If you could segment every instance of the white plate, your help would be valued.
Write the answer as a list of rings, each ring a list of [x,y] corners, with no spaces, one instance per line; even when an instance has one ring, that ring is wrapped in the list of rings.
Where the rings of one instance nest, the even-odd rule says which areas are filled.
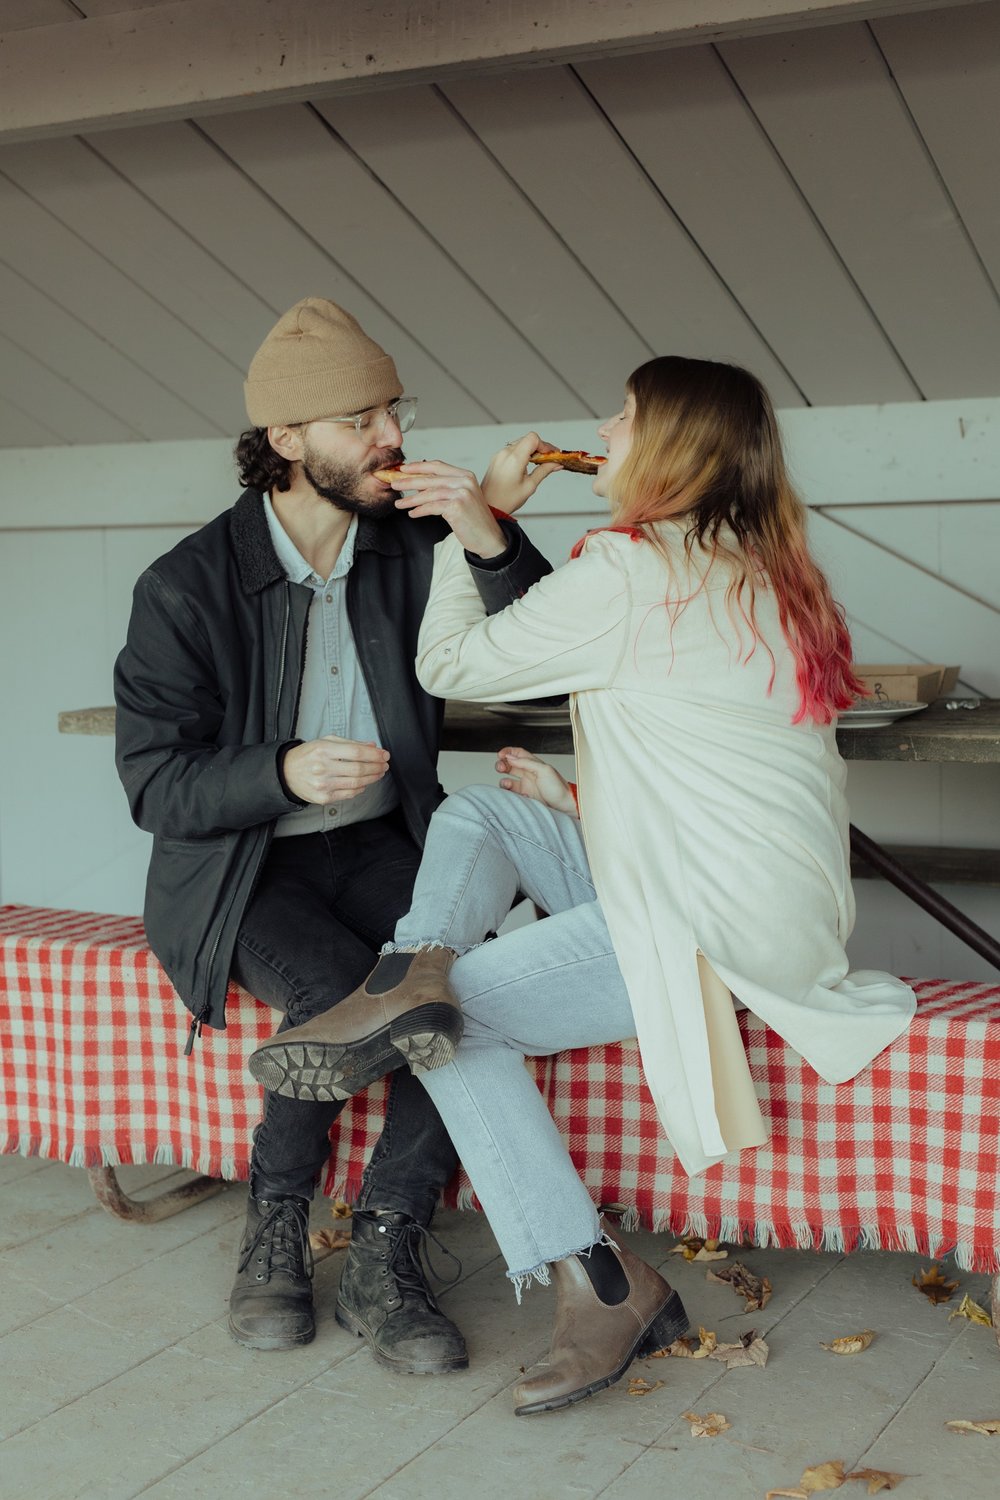
[[[918,712],[926,708],[926,704],[919,702],[902,702],[887,701],[860,704],[839,713],[838,726],[845,727],[872,728],[886,726],[904,716]]]
[[[568,704],[555,706],[530,703],[496,703],[480,705],[487,711],[502,717],[541,727],[564,727],[570,723],[570,712]]]

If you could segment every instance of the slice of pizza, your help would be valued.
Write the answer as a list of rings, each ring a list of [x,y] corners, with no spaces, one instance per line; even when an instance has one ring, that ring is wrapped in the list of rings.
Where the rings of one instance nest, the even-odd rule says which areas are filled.
[[[400,469],[403,465],[400,463],[388,466],[371,471],[376,478],[386,484],[393,485]]]
[[[599,469],[606,461],[606,457],[594,455],[578,450],[567,451],[560,450],[549,452],[537,451],[531,455],[530,462],[536,465],[547,463],[555,463],[568,471],[594,475]]]

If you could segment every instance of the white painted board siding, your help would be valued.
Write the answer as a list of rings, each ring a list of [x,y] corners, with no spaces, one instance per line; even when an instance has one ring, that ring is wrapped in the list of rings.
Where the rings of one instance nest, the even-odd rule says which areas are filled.
[[[0,502],[0,617],[8,637],[31,646],[0,654],[0,699],[8,709],[0,722],[0,900],[134,912],[140,910],[149,839],[133,827],[113,768],[111,740],[57,734],[58,711],[111,702],[111,666],[125,633],[133,581],[144,565],[188,531],[231,503],[236,491],[228,441],[25,451],[9,455]],[[805,470],[852,464],[862,491],[878,501],[812,515],[835,588],[864,619],[855,622],[860,653],[870,659],[960,660],[974,686],[984,685],[997,659],[1000,588],[983,557],[1000,525],[1000,504],[975,498],[983,483],[953,413],[932,405],[867,413],[792,411],[781,417],[797,462]],[[848,772],[853,818],[866,832],[883,841],[1000,847],[1000,766],[852,765]],[[989,967],[878,881],[857,884],[859,916],[850,952],[855,963],[914,974],[988,978]],[[563,561],[575,539],[604,516],[583,476],[559,475],[546,482],[524,513],[524,524],[555,563]],[[426,448],[479,471],[493,450],[518,431],[509,427],[416,431]],[[953,496],[916,506],[901,504],[915,413],[939,436],[933,493]],[[963,887],[944,894],[1000,937],[995,889]],[[441,762],[448,787],[495,778],[491,755],[448,755]],[[569,446],[592,445],[593,423],[553,421],[542,429]],[[963,408],[985,434],[996,433],[985,401]],[[967,568],[979,556],[975,602],[949,585],[968,585]]]

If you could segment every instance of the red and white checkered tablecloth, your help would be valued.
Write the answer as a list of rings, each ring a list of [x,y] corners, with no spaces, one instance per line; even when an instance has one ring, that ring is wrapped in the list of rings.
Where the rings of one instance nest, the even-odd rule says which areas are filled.
[[[688,1180],[660,1130],[633,1042],[567,1052],[529,1064],[596,1202],[624,1207],[632,1224],[787,1246],[905,1248],[936,1256],[952,1250],[964,1269],[1000,1270],[1000,985],[915,980],[920,1008],[908,1032],[851,1083],[829,1086],[754,1016],[741,1012],[740,1023],[771,1140]],[[36,1154],[81,1166],[166,1162],[229,1179],[247,1178],[251,1131],[260,1114],[260,1091],[245,1069],[245,1057],[274,1030],[275,1014],[240,991],[231,992],[227,1032],[205,1031],[190,1058],[183,1058],[188,1018],[145,941],[139,919],[15,906],[0,908],[0,1040],[3,1086],[2,1151]],[[385,1085],[353,1100],[336,1125],[325,1190],[351,1200],[381,1125]],[[445,1198],[452,1205],[472,1202],[468,1181],[460,1172]]]

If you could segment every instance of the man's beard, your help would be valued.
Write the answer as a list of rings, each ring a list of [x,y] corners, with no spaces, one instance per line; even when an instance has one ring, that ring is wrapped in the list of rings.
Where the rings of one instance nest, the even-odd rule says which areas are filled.
[[[381,497],[371,497],[364,489],[366,478],[374,469],[392,466],[403,461],[403,450],[394,448],[386,450],[362,469],[319,454],[306,441],[301,462],[304,476],[316,493],[340,510],[376,519],[382,519],[395,513],[395,495],[392,491]]]

